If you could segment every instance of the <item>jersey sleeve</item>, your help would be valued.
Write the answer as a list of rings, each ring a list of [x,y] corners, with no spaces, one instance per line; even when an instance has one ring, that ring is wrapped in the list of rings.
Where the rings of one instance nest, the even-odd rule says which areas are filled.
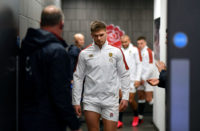
[[[121,49],[119,49],[118,53],[117,68],[119,77],[121,84],[122,96],[123,94],[122,99],[124,100],[128,100],[129,98],[129,93],[130,77],[129,68],[126,62],[123,52],[122,53]]]
[[[142,73],[142,80],[147,80],[151,78],[153,78],[154,74],[154,68],[155,66],[154,61],[154,57],[152,56],[154,56],[152,51],[149,52],[151,53],[147,52],[149,53],[147,58],[149,59],[147,61],[149,62],[144,63],[146,64],[142,66],[146,66],[142,68],[144,69],[145,71],[143,75]],[[149,50],[148,48],[147,51]]]
[[[72,91],[72,104],[75,105],[80,105],[81,97],[82,90],[83,86],[83,82],[85,75],[85,71],[86,65],[84,60],[84,56],[83,52],[81,52],[78,58],[77,67],[76,65],[75,71],[73,75],[73,79],[74,81]]]
[[[134,58],[136,62],[136,74],[135,79],[136,81],[140,81],[141,80],[142,66],[142,58],[141,53],[139,49],[136,49],[136,53],[134,54]]]

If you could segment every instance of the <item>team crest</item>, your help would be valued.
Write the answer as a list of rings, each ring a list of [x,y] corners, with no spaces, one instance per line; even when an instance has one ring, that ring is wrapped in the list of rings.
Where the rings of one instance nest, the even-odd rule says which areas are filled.
[[[90,58],[93,57],[93,54],[90,54],[89,56]]]
[[[109,57],[112,57],[114,55],[111,53],[109,53]]]

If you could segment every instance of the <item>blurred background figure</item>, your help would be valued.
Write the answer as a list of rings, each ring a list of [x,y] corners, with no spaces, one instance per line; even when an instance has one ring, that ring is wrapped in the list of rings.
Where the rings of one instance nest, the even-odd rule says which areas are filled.
[[[1,131],[5,131],[16,130],[17,126],[16,125],[17,114],[16,105],[16,101],[17,77],[17,68],[16,70],[17,64],[17,58],[18,50],[17,39],[18,31],[14,9],[8,4],[4,4],[5,0],[1,0],[0,3],[0,88],[0,111],[1,115],[0,120],[0,129]]]
[[[143,122],[143,117],[146,100],[151,106],[153,103],[153,90],[154,92],[153,86],[149,85],[146,81],[147,80],[150,78],[152,78],[154,74],[154,59],[152,50],[149,47],[148,49],[146,38],[142,36],[137,39],[137,43],[138,47],[141,51],[142,57],[142,73],[141,77],[142,81],[141,86],[138,87],[138,104],[140,123]]]
[[[130,75],[130,87],[129,98],[129,102],[133,111],[134,115],[132,123],[133,128],[134,127],[138,126],[139,122],[138,111],[138,107],[137,103],[135,99],[136,89],[140,85],[142,66],[142,62],[141,51],[136,47],[132,45],[130,38],[128,35],[123,35],[121,38],[121,42],[122,46],[121,48],[123,52],[127,63],[129,67]],[[120,112],[119,115],[118,128],[122,127],[123,126],[122,119],[122,112]]]
[[[74,45],[71,45],[68,50],[69,55],[70,55],[72,70],[74,71],[78,58],[79,54],[83,47],[85,43],[85,39],[84,35],[80,33],[76,33],[74,36]]]
[[[71,71],[72,76],[74,72],[77,64],[79,54],[83,48],[83,47],[85,43],[85,39],[84,35],[80,33],[76,33],[74,36],[74,44],[70,45],[70,47],[68,49],[68,53],[70,57],[71,63],[71,68],[72,66]],[[73,82],[73,77],[71,80],[71,90],[70,90],[72,94]],[[82,117],[79,117],[79,119],[81,123],[84,122],[85,122]],[[84,89],[84,85],[83,83],[83,89],[82,94],[83,96]],[[81,101],[83,97],[82,95],[81,99]]]

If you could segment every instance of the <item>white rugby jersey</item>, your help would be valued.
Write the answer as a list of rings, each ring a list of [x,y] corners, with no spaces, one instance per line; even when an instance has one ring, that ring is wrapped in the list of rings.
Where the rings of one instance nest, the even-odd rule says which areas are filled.
[[[154,70],[155,72],[154,67],[155,69],[154,64],[154,56],[152,51],[149,47],[148,49],[148,46],[146,46],[141,50],[142,58],[142,72],[141,79],[143,80],[147,80],[153,77],[155,73],[154,74]]]
[[[83,103],[103,104],[103,105],[107,106],[111,106],[117,102],[118,104],[119,96],[119,87],[120,85],[117,76],[121,80],[122,86],[121,88],[123,93],[123,98],[121,99],[128,100],[129,98],[129,87],[130,81],[129,68],[122,52],[119,48],[109,45],[107,41],[104,44],[101,49],[95,44],[94,43],[89,46],[85,49],[80,52],[77,65],[74,75],[73,73],[74,84],[72,92],[72,104],[75,105],[80,105],[81,95],[83,85],[83,79],[85,78],[84,88]]]
[[[130,43],[128,47],[129,48],[124,49],[123,47],[121,48],[125,56],[126,61],[129,67],[130,76],[130,80],[133,81],[139,81],[141,80],[142,64],[142,58],[140,50],[136,47],[134,46]]]

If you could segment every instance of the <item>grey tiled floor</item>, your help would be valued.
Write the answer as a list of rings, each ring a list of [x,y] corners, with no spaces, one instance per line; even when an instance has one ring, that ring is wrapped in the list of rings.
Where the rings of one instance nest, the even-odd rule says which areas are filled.
[[[153,125],[152,122],[152,115],[148,113],[148,114],[145,115],[144,119],[144,123],[143,123],[137,127],[132,127],[131,124],[132,120],[132,116],[130,115],[128,114],[130,113],[124,113],[124,115],[123,120],[124,124],[123,128],[118,129],[117,131],[156,131],[156,130]],[[82,129],[83,131],[87,131],[87,128],[85,123],[82,124]]]

